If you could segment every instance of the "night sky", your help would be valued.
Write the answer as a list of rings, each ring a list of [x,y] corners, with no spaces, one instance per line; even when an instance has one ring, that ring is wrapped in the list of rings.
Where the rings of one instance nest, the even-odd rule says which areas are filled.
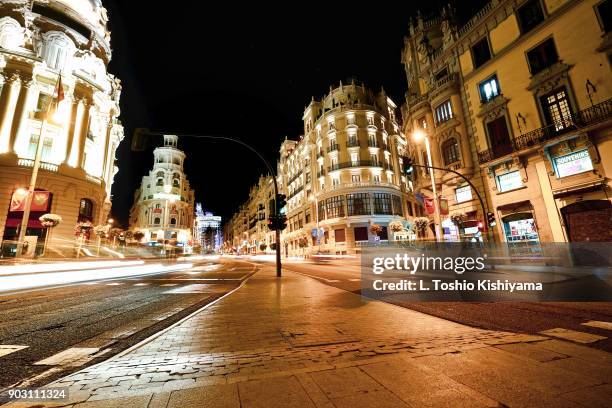
[[[301,117],[312,96],[320,99],[331,86],[352,77],[378,91],[382,86],[398,105],[402,104],[407,81],[400,60],[403,38],[408,33],[408,19],[420,9],[425,16],[439,9],[446,1],[373,2],[367,7],[345,2],[331,6],[329,2],[289,4],[283,7],[262,2],[244,5],[234,2],[200,2],[147,2],[120,0],[102,0],[109,13],[113,57],[108,70],[122,80],[121,116],[126,136],[117,153],[119,168],[113,187],[113,215],[126,226],[134,192],[144,175],[153,165],[152,149],[141,153],[129,151],[134,128],[143,127],[179,134],[185,132],[238,138],[252,145],[272,162],[276,162],[281,141],[285,138],[296,139],[303,131]],[[206,209],[227,218],[247,199],[249,189],[264,171],[263,166],[253,154],[238,145],[182,138],[178,146],[188,153],[184,169],[198,200]],[[455,3],[460,19],[465,20],[484,4],[486,0],[462,0]],[[159,145],[161,137],[152,140]]]

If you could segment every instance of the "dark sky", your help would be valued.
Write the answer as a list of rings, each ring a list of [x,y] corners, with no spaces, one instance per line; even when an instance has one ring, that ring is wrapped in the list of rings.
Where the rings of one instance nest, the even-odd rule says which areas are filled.
[[[382,85],[399,106],[407,86],[400,59],[403,37],[407,34],[409,17],[419,9],[425,14],[438,10],[445,1],[372,2],[365,6],[344,2],[311,4],[303,3],[280,6],[260,2],[244,5],[234,2],[157,1],[103,0],[109,12],[113,57],[109,70],[123,81],[121,116],[126,136],[118,151],[119,170],[113,186],[113,215],[126,225],[135,190],[144,174],[152,167],[152,152],[136,153],[130,151],[130,141],[134,128],[141,127],[177,133],[186,132],[234,137],[251,144],[272,162],[276,160],[280,143],[285,137],[298,138],[303,128],[301,117],[312,96],[319,98],[328,91],[330,85],[352,77],[378,91]],[[184,138],[178,142],[187,155],[185,166],[187,176],[196,192],[196,200],[203,203],[204,208],[228,218],[248,196],[248,190],[265,168],[253,154],[236,145]],[[460,17],[469,16],[483,4],[485,0],[461,0],[456,7]]]

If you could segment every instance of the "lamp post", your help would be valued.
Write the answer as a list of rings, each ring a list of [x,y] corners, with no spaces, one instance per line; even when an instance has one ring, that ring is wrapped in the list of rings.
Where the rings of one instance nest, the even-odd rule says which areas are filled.
[[[316,227],[316,232],[317,252],[321,251],[320,250],[320,229],[319,225],[318,206],[318,200],[315,194],[313,194],[313,195],[310,199],[310,200],[315,202],[315,207]]]
[[[442,236],[440,226],[441,219],[435,181],[435,177],[433,169],[430,167],[429,170],[430,178],[432,186],[432,191],[434,198],[434,227],[436,239],[438,241],[442,241]],[[428,163],[428,167],[432,165],[432,158],[431,153],[430,142],[428,136],[425,131],[418,129],[413,134],[413,138],[417,144],[420,140],[424,139],[425,144]]]
[[[60,108],[60,104],[63,98],[63,90],[61,84],[61,74],[60,74],[55,88],[58,94],[48,105],[41,122],[32,172],[29,185],[21,223],[19,228],[19,232],[17,240],[17,244],[16,257],[21,256],[24,241],[29,222],[30,212],[38,174],[40,167],[44,143],[43,139],[45,136],[49,120],[57,125],[64,121],[64,110]]]

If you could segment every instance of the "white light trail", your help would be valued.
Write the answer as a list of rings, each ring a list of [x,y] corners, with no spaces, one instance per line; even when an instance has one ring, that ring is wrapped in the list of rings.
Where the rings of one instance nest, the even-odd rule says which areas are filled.
[[[43,287],[69,284],[74,283],[104,280],[156,274],[160,273],[190,269],[193,265],[189,263],[165,266],[161,264],[151,264],[135,266],[64,272],[52,272],[33,275],[20,275],[4,276],[0,277],[0,292],[5,292],[38,288]]]
[[[123,261],[114,260],[110,261],[96,261],[74,262],[65,262],[49,263],[0,266],[0,276],[7,275],[11,275],[25,273],[50,272],[65,271],[91,269],[105,267],[130,266],[144,264],[144,261],[140,260],[130,261]]]

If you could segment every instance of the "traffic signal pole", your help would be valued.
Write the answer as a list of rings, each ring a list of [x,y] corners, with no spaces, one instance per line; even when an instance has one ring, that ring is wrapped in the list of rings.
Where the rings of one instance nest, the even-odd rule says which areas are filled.
[[[266,159],[254,148],[241,140],[235,139],[229,137],[221,136],[198,135],[192,134],[181,134],[176,136],[185,137],[202,138],[206,139],[230,141],[242,145],[257,155],[267,168],[273,179],[273,182],[275,194],[275,201],[274,212],[275,216],[279,216],[278,206],[276,204],[276,200],[279,195],[276,173],[274,169]],[[168,132],[153,131],[143,128],[137,128],[134,133],[131,146],[131,151],[143,151],[146,143],[145,136],[150,135],[155,135],[159,136],[168,135],[176,135],[176,133]],[[280,230],[276,230],[276,277],[282,277],[280,234]]]
[[[488,220],[487,218],[489,211],[488,206],[485,206],[484,200],[479,192],[471,182],[468,178],[456,171],[449,169],[437,167],[414,164],[410,158],[404,158],[405,162],[410,163],[405,166],[425,168],[437,170],[441,171],[450,172],[457,175],[470,185],[475,192],[479,200],[481,207],[483,210],[483,226],[487,235],[490,241]],[[439,198],[435,197],[433,198],[436,200]]]

